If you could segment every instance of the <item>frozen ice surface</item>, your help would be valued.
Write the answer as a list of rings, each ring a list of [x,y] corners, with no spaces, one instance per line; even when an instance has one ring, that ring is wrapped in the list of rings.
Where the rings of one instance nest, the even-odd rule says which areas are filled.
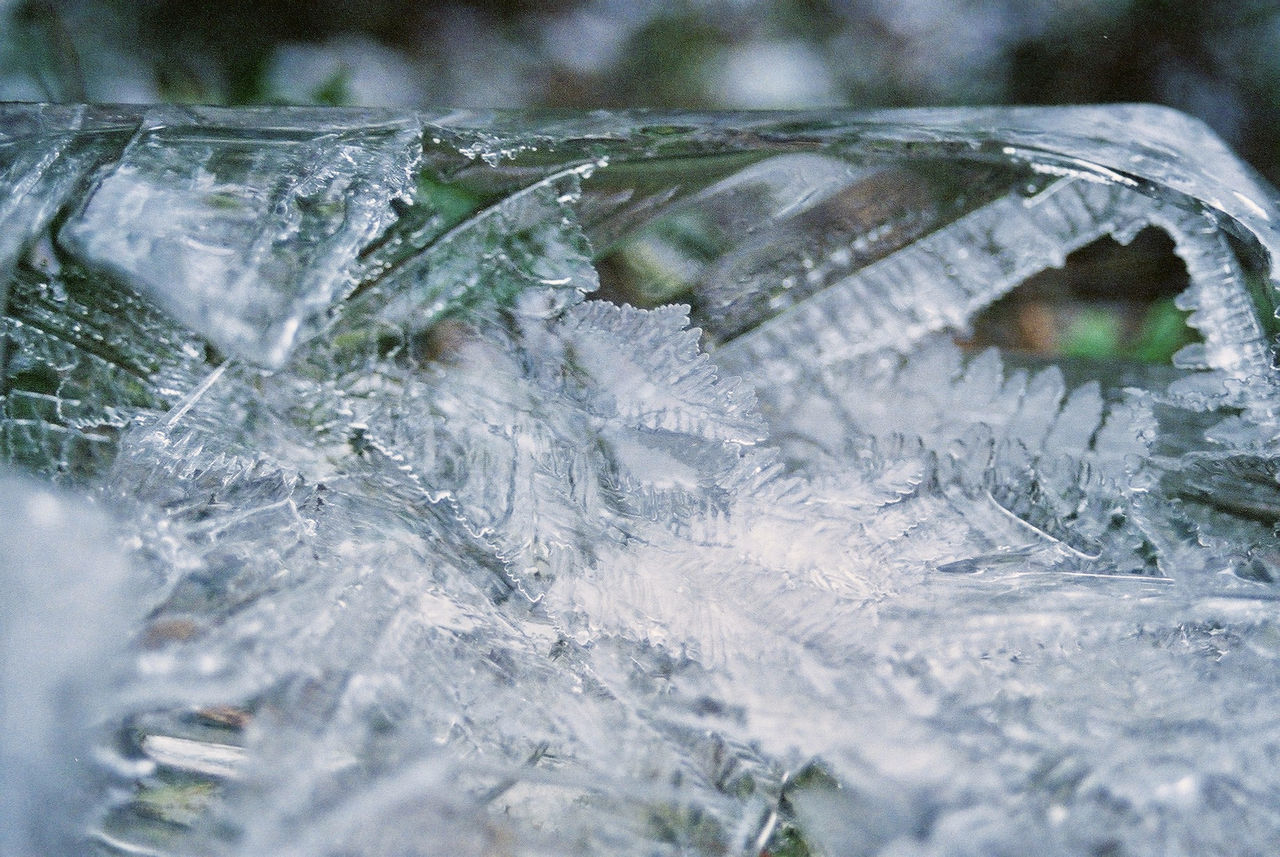
[[[111,464],[117,438],[133,416],[174,405],[210,368],[211,350],[127,288],[62,267],[51,244],[45,243],[14,268],[7,281],[7,311],[3,320],[5,377],[0,444],[5,459],[36,472],[76,481],[92,478]]]
[[[742,854],[746,855],[1269,854],[1280,837],[1280,588],[1280,410],[1275,367],[1277,211],[1274,195],[1194,120],[1153,107],[723,115],[629,113],[568,115],[10,106],[0,107],[0,264],[5,280],[1,453],[10,467],[63,485],[7,476],[1,491],[0,849],[6,855]],[[1167,234],[1188,283],[1177,300],[1193,340],[1165,367],[1051,361],[964,344],[977,315],[1079,250],[1153,227]],[[1146,285],[1115,281],[1116,297]]]
[[[118,153],[138,126],[131,110],[78,106],[46,105],[33,108],[27,105],[0,105],[0,122],[5,128],[4,138],[0,143],[0,180],[8,192],[0,209],[0,271],[8,271],[24,241],[47,226],[58,210],[88,188],[87,180],[95,169]]]
[[[331,120],[324,114],[207,112],[198,109],[154,108],[139,116],[139,127],[115,163],[99,179],[60,231],[61,241],[87,263],[120,275],[180,321],[206,332],[210,341],[226,352],[275,367],[283,362],[292,345],[354,281],[357,254],[394,220],[393,205],[407,195],[420,149],[418,129],[404,121],[378,122],[379,117],[356,113]]]

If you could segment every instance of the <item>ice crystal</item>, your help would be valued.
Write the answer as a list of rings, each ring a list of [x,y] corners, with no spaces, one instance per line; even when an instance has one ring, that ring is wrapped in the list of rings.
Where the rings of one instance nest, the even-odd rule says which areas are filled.
[[[0,109],[0,269],[6,278],[0,451],[9,464],[62,484],[56,489],[12,477],[5,483],[0,845],[6,853],[374,855],[383,854],[1264,854],[1280,833],[1276,680],[1280,406],[1274,367],[1276,210],[1271,192],[1197,123],[1147,107],[706,116],[632,113],[574,116],[11,106]],[[1151,227],[1167,234],[1189,284],[1177,299],[1192,340],[1167,367],[1063,362],[968,344],[978,314],[1100,239],[1125,243]]]

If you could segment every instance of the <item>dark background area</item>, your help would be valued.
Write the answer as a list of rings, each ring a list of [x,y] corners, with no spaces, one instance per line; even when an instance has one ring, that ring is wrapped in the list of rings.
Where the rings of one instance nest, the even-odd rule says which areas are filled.
[[[761,108],[831,106],[873,107],[1013,103],[1034,104],[1147,101],[1170,105],[1200,117],[1276,184],[1280,178],[1280,4],[1273,0],[681,0],[551,0],[537,4],[498,0],[427,2],[408,0],[169,0],[61,2],[57,0],[0,0],[0,100],[176,101],[214,103],[325,103],[396,106]]]

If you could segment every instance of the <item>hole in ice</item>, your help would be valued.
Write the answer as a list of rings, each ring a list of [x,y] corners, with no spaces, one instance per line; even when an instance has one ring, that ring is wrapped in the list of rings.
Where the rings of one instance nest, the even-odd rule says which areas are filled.
[[[1164,231],[1151,227],[1143,230],[1126,246],[1107,236],[1068,255],[1064,267],[1039,272],[974,318],[972,336],[959,344],[976,352],[994,345],[1006,351],[1047,358],[1115,359],[1167,364],[1178,349],[1202,338],[1186,324],[1186,314],[1175,308],[1173,298],[1189,286],[1186,265],[1175,255],[1173,242]]]

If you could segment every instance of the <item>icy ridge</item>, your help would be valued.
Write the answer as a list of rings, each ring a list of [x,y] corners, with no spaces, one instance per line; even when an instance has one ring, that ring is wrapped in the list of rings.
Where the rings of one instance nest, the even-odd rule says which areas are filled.
[[[871,265],[713,351],[716,361],[752,381],[788,460],[814,462],[813,449],[831,452],[912,427],[937,454],[977,462],[978,478],[955,475],[969,493],[985,494],[1045,535],[1062,543],[1076,560],[1099,560],[1110,510],[1132,505],[1131,530],[1121,536],[1122,551],[1103,560],[1130,569],[1153,568],[1153,530],[1197,526],[1208,539],[1211,522],[1188,523],[1177,510],[1152,515],[1152,505],[1128,500],[1177,479],[1178,462],[1151,456],[1157,402],[1197,411],[1240,407],[1245,414],[1209,431],[1225,448],[1190,456],[1202,462],[1199,480],[1187,493],[1202,501],[1213,493],[1205,485],[1225,483],[1207,475],[1213,460],[1238,473],[1238,435],[1277,454],[1266,426],[1275,424],[1276,383],[1271,365],[1272,348],[1248,291],[1248,279],[1213,218],[1173,202],[1157,201],[1122,184],[1106,185],[1079,178],[1061,180],[1027,201],[1008,196]],[[962,366],[959,350],[943,338],[947,331],[964,332],[973,315],[1040,268],[1061,264],[1066,253],[1108,233],[1123,242],[1149,224],[1168,231],[1193,285],[1177,299],[1205,340],[1178,353],[1177,364],[1193,371],[1155,399],[1131,391],[1107,419],[1108,432],[1099,432],[1105,410],[1096,385],[1079,388],[1068,397],[1056,368],[1029,379],[1021,369],[1006,379],[994,350]],[[1237,508],[1272,509],[1276,499],[1265,476],[1243,464],[1254,476],[1254,497],[1237,501]],[[995,432],[983,441],[971,427],[981,424]]]

